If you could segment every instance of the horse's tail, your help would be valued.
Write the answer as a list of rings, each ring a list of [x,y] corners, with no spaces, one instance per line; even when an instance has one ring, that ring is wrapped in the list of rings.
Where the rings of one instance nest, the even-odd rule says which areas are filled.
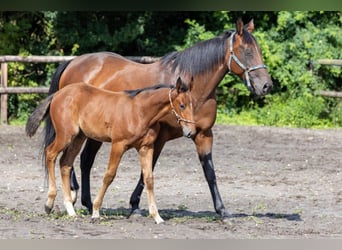
[[[35,134],[38,128],[41,123],[47,116],[49,112],[50,103],[51,103],[53,96],[54,95],[50,95],[41,102],[41,103],[34,111],[30,116],[27,121],[25,129],[28,136],[31,137]]]
[[[44,138],[43,146],[44,150],[49,144],[51,144],[55,137],[55,132],[49,113],[45,116],[45,121]],[[51,85],[50,86],[49,91],[49,95],[53,94],[59,90],[59,83],[61,75],[72,60],[71,60],[59,65],[56,70],[56,71],[52,77]]]

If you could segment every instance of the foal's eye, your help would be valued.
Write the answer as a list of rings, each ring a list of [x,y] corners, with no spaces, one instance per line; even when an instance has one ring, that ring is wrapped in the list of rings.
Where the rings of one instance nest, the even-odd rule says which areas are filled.
[[[185,109],[185,104],[180,104],[180,109],[183,110]]]

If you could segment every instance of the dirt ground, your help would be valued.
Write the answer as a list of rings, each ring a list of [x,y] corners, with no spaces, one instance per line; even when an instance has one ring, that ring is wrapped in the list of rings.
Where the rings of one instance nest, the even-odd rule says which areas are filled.
[[[47,216],[43,210],[47,195],[47,189],[44,170],[41,163],[40,151],[41,133],[30,139],[25,136],[23,126],[0,126],[0,238],[4,239],[99,238],[179,239],[260,238],[293,238],[297,239],[316,238],[342,238],[342,173],[341,169],[342,157],[342,130],[317,130],[259,127],[229,126],[217,125],[213,128],[215,137],[213,155],[219,190],[228,211],[232,214],[232,218],[226,223],[221,222],[214,211],[212,200],[192,140],[181,138],[167,143],[157,164],[155,175],[155,193],[160,214],[165,220],[164,224],[156,225],[151,217],[147,215],[147,200],[145,191],[142,196],[141,207],[145,211],[146,215],[141,217],[126,218],[129,206],[129,197],[135,186],[140,172],[137,154],[134,150],[128,151],[123,158],[116,177],[104,199],[101,222],[91,223],[91,217],[82,206],[79,199],[75,205],[78,215],[76,219],[66,216],[62,200],[62,195],[58,168],[56,168],[59,192],[56,199],[54,213]],[[108,158],[109,144],[101,148],[92,171],[91,181],[93,199],[100,186]],[[78,178],[80,174],[78,159],[75,165]]]

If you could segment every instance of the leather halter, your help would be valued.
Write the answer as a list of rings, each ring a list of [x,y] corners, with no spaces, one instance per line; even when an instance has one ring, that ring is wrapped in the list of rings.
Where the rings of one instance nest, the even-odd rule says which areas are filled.
[[[238,64],[240,68],[244,71],[245,77],[246,85],[249,90],[253,90],[253,86],[251,85],[249,76],[249,72],[259,69],[263,69],[267,68],[265,64],[263,64],[255,66],[249,68],[244,65],[237,57],[234,53],[233,48],[233,39],[236,33],[237,32],[233,32],[230,37],[230,56],[228,61],[228,65],[229,73],[231,73],[231,65],[232,59],[234,60],[236,64]]]
[[[169,99],[171,107],[171,112],[176,116],[178,124],[179,123],[181,122],[179,121],[183,121],[183,122],[195,124],[195,121],[189,120],[182,117],[177,113],[172,102],[171,95],[171,93],[173,89],[170,89],[169,94]],[[189,104],[192,105],[192,104],[193,103]]]

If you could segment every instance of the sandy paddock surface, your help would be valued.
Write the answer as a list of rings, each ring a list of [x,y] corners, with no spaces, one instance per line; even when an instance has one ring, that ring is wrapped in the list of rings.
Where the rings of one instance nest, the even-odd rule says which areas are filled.
[[[342,238],[342,176],[341,172],[342,154],[342,130],[321,130],[215,125],[214,130],[214,147],[213,156],[219,189],[227,210],[233,215],[226,224],[221,222],[214,211],[210,193],[197,157],[194,145],[190,139],[181,138],[167,143],[157,164],[155,175],[155,193],[160,214],[165,220],[165,224],[157,225],[147,214],[146,192],[142,196],[141,206],[146,215],[127,219],[130,195],[136,184],[140,171],[137,154],[134,150],[128,151],[121,162],[117,176],[106,194],[103,205],[101,222],[92,223],[90,216],[78,200],[75,205],[78,215],[76,219],[66,216],[62,200],[59,169],[56,168],[59,192],[55,204],[55,212],[47,216],[43,210],[47,195],[47,188],[40,155],[41,132],[31,139],[26,137],[22,126],[0,126],[0,238],[4,239],[99,238],[179,239],[256,238],[293,238],[297,239],[314,238]],[[91,176],[92,192],[93,199],[100,186],[108,158],[109,145],[105,144],[98,154]],[[79,158],[75,164],[78,177],[80,177]]]

